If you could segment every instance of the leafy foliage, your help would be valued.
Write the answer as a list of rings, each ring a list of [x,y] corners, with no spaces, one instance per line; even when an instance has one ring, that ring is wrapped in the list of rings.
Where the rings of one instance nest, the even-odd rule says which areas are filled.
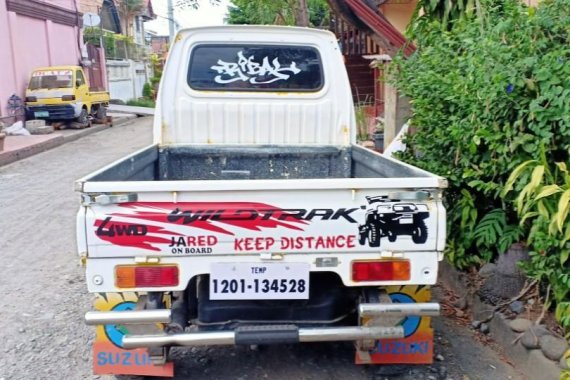
[[[201,3],[206,0],[176,0],[174,3],[174,7],[180,9],[192,9],[196,10],[200,8]],[[220,0],[210,0],[210,4],[215,5],[220,5]]]
[[[554,298],[558,303],[559,314],[561,322],[570,328],[570,315],[563,314],[560,310],[570,311],[570,302],[566,302],[570,297],[570,217],[568,213],[570,204],[570,174],[564,162],[550,163],[543,154],[540,160],[530,160],[519,165],[512,173],[508,179],[504,194],[508,194],[514,186],[521,189],[517,192],[516,206],[522,224],[529,227],[527,242],[531,248],[531,262],[523,265],[530,276],[547,282],[552,286]],[[519,178],[523,177],[525,173],[530,173],[530,180],[519,184]]]
[[[443,30],[451,30],[455,21],[473,16],[479,8],[479,2],[474,0],[419,0],[415,12],[414,22],[411,26],[410,33],[422,33],[424,25],[428,26],[430,22],[437,21]]]
[[[418,49],[409,59],[397,58],[392,66],[395,83],[403,93],[412,99],[413,115],[411,122],[417,132],[407,138],[408,150],[400,156],[403,160],[448,178],[450,185],[446,198],[448,213],[448,244],[447,257],[459,268],[491,260],[516,240],[526,240],[532,250],[530,263],[525,266],[528,274],[550,282],[559,305],[568,301],[570,282],[567,237],[570,233],[569,208],[570,197],[563,173],[569,163],[570,143],[570,8],[568,0],[543,0],[538,8],[530,8],[516,0],[481,0],[475,4],[472,12],[463,15],[450,13],[446,21],[436,11],[427,17],[419,16],[411,27]],[[434,0],[434,6],[443,2]]]
[[[287,25],[299,25],[299,12],[308,12],[309,24],[316,27],[328,25],[329,21],[329,7],[326,0],[306,0],[306,10],[300,0],[233,0],[229,10],[229,16],[227,20],[229,24],[259,24],[266,25],[270,24]]]
[[[150,78],[150,83],[151,89],[152,99],[155,99],[158,92],[159,84],[161,80],[163,72],[164,59],[163,59],[156,54],[152,54],[149,56],[152,69],[153,73],[153,77]],[[144,88],[143,90],[143,96],[144,94]]]

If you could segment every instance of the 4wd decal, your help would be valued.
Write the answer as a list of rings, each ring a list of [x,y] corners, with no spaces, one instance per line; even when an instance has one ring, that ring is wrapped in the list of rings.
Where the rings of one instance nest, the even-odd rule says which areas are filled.
[[[245,252],[340,252],[348,250],[376,250],[382,237],[388,237],[388,245],[398,240],[398,247],[402,249],[413,249],[418,245],[427,250],[435,245],[435,239],[431,236],[428,244],[428,228],[435,228],[435,215],[430,214],[428,205],[405,202],[389,199],[385,196],[367,196],[368,205],[360,207],[362,201],[308,200],[292,204],[286,209],[267,203],[247,202],[137,202],[103,206],[93,206],[94,213],[92,237],[97,239],[89,243],[99,247],[99,255],[113,254],[112,246],[125,247],[176,255],[195,254],[221,254]],[[294,208],[299,204],[313,204],[315,208]],[[349,207],[326,207],[332,204]]]
[[[429,216],[428,206],[425,204],[419,204],[390,199],[386,196],[367,196],[368,207],[365,218],[365,224],[359,225],[359,244],[364,245],[368,242],[369,247],[380,247],[382,237],[387,237],[389,242],[395,242],[400,235],[407,235],[411,236],[413,242],[417,244],[423,244],[427,241],[428,231],[425,221]]]
[[[94,225],[96,228],[96,235],[101,239],[116,245],[130,247],[139,248],[157,251],[161,250],[152,244],[168,244],[171,240],[166,236],[179,235],[177,232],[167,230],[159,226],[135,223],[129,223],[114,221],[112,217],[108,217],[103,220],[96,220]]]

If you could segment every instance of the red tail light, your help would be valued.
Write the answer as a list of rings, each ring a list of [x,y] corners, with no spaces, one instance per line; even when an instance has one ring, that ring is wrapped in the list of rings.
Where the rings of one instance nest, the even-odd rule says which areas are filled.
[[[135,266],[128,265],[124,266],[117,266],[115,269],[115,285],[120,288],[153,287],[164,287],[177,286],[179,283],[179,271],[177,266],[173,265],[147,265]]]
[[[410,262],[407,260],[398,260],[396,261],[356,261],[352,263],[352,277],[353,281],[358,282],[381,281],[406,281],[410,279]]]
[[[71,101],[75,100],[75,95],[63,95],[62,97],[62,101]]]

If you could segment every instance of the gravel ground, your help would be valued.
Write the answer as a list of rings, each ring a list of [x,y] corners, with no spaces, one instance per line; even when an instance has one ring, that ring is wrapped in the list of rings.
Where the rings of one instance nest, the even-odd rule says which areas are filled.
[[[75,216],[79,203],[79,195],[73,191],[73,181],[151,142],[151,119],[138,119],[132,123],[100,132],[10,165],[0,168],[0,250],[3,270],[0,282],[0,361],[0,380],[17,379],[93,379],[91,372],[91,344],[95,329],[83,326],[83,313],[92,307],[92,297],[87,293],[75,246]],[[245,347],[230,347],[173,349],[177,379],[310,379],[394,379],[435,380],[440,379],[483,380],[522,379],[511,366],[501,361],[495,352],[474,340],[470,331],[441,317],[434,323],[437,332],[435,351],[440,356],[433,366],[403,367],[396,368],[401,376],[390,375],[394,368],[353,366],[354,349],[350,343],[309,344],[261,347],[255,351]]]
[[[0,282],[0,330],[0,379],[91,379],[91,344],[95,330],[82,324],[83,314],[91,308],[92,298],[87,292],[75,245],[75,215],[79,206],[79,194],[73,191],[73,181],[88,173],[150,143],[151,139],[151,119],[143,119],[97,133],[21,161],[0,168],[0,252],[2,256],[2,275]]]

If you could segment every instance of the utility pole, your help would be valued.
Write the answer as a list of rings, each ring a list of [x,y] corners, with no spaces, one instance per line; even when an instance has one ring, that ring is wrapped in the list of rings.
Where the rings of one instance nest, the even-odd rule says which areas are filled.
[[[170,44],[172,44],[174,40],[175,28],[174,13],[173,0],[168,0],[168,9],[167,16],[169,24],[169,38]]]

